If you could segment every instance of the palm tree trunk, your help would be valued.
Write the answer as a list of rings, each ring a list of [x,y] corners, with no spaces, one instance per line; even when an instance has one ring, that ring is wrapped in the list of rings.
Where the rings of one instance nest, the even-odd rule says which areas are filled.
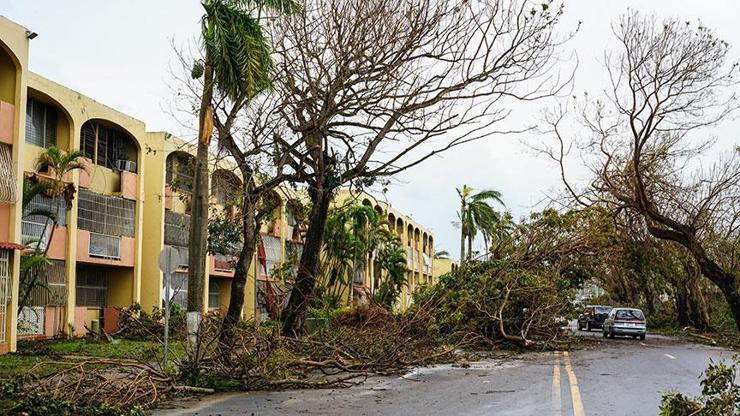
[[[191,217],[189,243],[188,282],[188,294],[187,311],[201,313],[203,306],[203,291],[206,275],[205,262],[207,254],[208,222],[208,177],[209,173],[208,164],[208,153],[212,131],[212,110],[211,103],[213,91],[213,82],[214,70],[208,53],[205,60],[204,79],[204,87],[201,102],[199,117],[199,137],[196,158],[196,163],[192,195]]]
[[[472,233],[470,233],[467,235],[468,243],[467,256],[467,260],[471,260],[472,256],[473,248],[472,246],[473,242],[473,237]]]
[[[464,197],[461,196],[460,225],[461,230],[460,241],[460,262],[461,264],[466,260],[465,245],[466,230],[465,223],[465,209],[466,209]]]

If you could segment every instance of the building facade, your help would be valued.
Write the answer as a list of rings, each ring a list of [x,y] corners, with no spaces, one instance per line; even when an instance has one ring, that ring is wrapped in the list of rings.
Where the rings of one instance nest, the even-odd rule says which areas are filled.
[[[119,309],[138,303],[145,312],[162,306],[166,283],[158,267],[159,252],[169,245],[180,253],[181,266],[169,282],[174,303],[186,304],[187,295],[189,200],[195,148],[166,132],[148,132],[144,123],[28,70],[29,43],[35,34],[0,15],[0,353],[15,350],[17,339],[82,335],[99,327],[110,333],[117,330]],[[298,212],[305,195],[286,188],[275,193],[280,202],[270,222],[261,228],[261,244],[250,269],[245,296],[244,318],[265,319],[290,290],[273,271],[289,257],[301,256],[303,234]],[[342,191],[337,200],[356,199],[375,208],[397,233],[407,251],[410,285],[402,292],[398,307],[407,308],[412,291],[421,284],[431,284],[444,270],[434,264],[434,240],[431,232],[398,211],[366,194],[358,195]],[[23,204],[23,185],[56,180],[55,171],[37,163],[40,154],[52,146],[66,152],[81,151],[84,169],[71,171],[60,180],[66,193],[42,193]],[[209,277],[204,284],[204,310],[226,310],[233,276],[232,258],[226,255],[209,255],[206,260]],[[234,166],[223,160],[211,166],[211,203],[214,215],[232,215],[228,203],[241,182]],[[29,246],[45,250],[50,262],[43,275],[43,288],[21,289],[21,255]],[[353,293],[372,293],[382,277],[369,254],[364,271],[356,276]],[[57,227],[50,227],[34,212],[39,209],[56,212]],[[20,299],[26,306],[17,313]]]

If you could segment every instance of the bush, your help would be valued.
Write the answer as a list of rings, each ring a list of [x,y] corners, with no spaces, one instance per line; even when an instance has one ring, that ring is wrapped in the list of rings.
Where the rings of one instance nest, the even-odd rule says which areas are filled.
[[[691,398],[679,393],[668,392],[663,394],[660,410],[662,416],[731,416],[740,414],[740,387],[736,382],[735,378],[740,365],[740,361],[737,356],[733,356],[731,365],[727,365],[724,361],[717,363],[711,361],[701,382],[702,392],[700,396]]]

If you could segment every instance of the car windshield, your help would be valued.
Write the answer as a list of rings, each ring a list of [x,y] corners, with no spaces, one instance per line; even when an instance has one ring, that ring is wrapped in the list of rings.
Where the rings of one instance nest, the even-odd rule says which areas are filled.
[[[610,312],[611,308],[607,307],[596,307],[594,311],[597,314],[607,314]]]
[[[638,310],[628,310],[624,309],[622,310],[618,310],[617,309],[615,318],[618,319],[629,319],[644,320],[644,316],[642,312]]]

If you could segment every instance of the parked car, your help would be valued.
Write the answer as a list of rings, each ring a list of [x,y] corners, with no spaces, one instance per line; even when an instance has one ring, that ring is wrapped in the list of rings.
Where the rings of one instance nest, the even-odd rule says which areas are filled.
[[[608,306],[594,305],[587,305],[579,317],[577,323],[578,330],[583,330],[590,331],[593,329],[601,329],[605,320],[612,308]]]
[[[614,336],[619,335],[631,336],[635,338],[645,339],[647,331],[645,317],[643,313],[640,309],[632,308],[613,308],[604,322],[602,331],[604,337],[614,338]]]

